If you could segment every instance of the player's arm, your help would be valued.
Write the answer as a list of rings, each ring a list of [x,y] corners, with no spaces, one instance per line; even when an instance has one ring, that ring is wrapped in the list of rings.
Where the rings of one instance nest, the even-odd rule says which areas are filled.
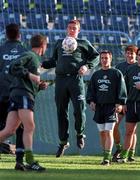
[[[86,98],[86,102],[90,105],[91,101],[92,102],[96,103],[96,87],[94,78],[94,74],[93,74],[89,82],[89,84],[87,90]]]
[[[118,91],[117,89],[118,95],[116,104],[123,105],[127,104],[126,103],[127,97],[127,91],[125,81],[123,75],[119,70],[118,73]]]
[[[43,61],[41,65],[41,67],[45,68],[43,69],[48,69],[56,67],[56,63],[58,55],[58,51],[57,53],[58,49],[57,51],[58,45],[58,41],[55,45],[53,52],[53,53],[52,57],[47,60]]]
[[[99,53],[97,51],[92,45],[89,41],[87,41],[86,56],[86,64],[90,70],[91,69],[94,67],[98,66],[99,64]]]

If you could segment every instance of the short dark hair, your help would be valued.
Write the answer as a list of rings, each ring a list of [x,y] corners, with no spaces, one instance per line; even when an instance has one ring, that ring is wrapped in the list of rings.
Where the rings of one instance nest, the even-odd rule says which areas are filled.
[[[110,54],[108,55],[112,56],[112,52],[108,50],[102,50],[100,53],[100,57],[102,53],[103,54]]]
[[[78,26],[80,30],[80,21],[77,19],[73,19],[71,20],[70,20],[68,24],[74,24]]]
[[[14,40],[18,39],[20,34],[20,30],[18,29],[20,29],[18,24],[12,23],[10,25],[9,23],[6,27],[6,35],[9,40]]]
[[[125,52],[129,51],[137,53],[138,47],[135,45],[130,45],[125,48]]]
[[[47,40],[46,36],[39,34],[32,36],[31,40],[30,41],[31,46],[32,48],[39,47],[43,44],[48,42],[47,41]]]

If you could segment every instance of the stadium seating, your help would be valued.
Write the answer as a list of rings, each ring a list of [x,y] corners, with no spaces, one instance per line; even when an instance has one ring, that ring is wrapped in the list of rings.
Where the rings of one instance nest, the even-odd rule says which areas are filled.
[[[16,12],[25,14],[25,13],[29,11],[29,4],[30,0],[8,0],[6,1],[7,5],[7,8],[9,12]]]
[[[28,29],[32,29],[33,32],[36,29],[41,30],[43,29],[47,31],[51,30],[49,34],[50,43],[54,44],[55,38],[63,36],[63,31],[66,30],[67,24],[70,19],[77,18],[81,21],[81,30],[83,31],[80,35],[81,38],[89,39],[92,43],[95,43],[99,45],[103,43],[114,43],[117,45],[124,42],[119,40],[119,38],[112,40],[109,37],[104,39],[103,36],[92,36],[89,31],[104,31],[105,35],[107,30],[117,32],[125,32],[128,36],[132,37],[136,36],[139,32],[139,28],[140,22],[139,14],[135,15],[135,13],[140,13],[140,3],[136,2],[136,0],[39,0],[0,0],[0,18],[1,16],[0,24],[0,28],[1,32],[4,29],[5,25],[11,22],[15,22],[21,25],[21,27]],[[55,30],[60,30],[57,34]]]
[[[48,22],[47,15],[42,13],[43,14],[39,14],[29,13],[27,14],[26,15],[26,20],[27,26],[28,28],[32,28],[36,29],[43,28],[47,29],[48,27]]]
[[[109,14],[111,10],[110,4],[110,0],[87,0],[89,1],[85,1],[84,6],[85,4],[85,7],[90,13],[95,15],[97,14],[106,15],[104,14]]]
[[[104,26],[105,24],[104,28],[105,30],[120,31],[124,32],[129,33],[129,24],[128,17],[126,16],[115,15],[111,15],[109,16],[105,16],[104,19]]]
[[[64,14],[67,14],[74,15],[83,13],[84,7],[84,1],[82,0],[77,0],[79,1],[75,0],[57,0],[57,4],[61,5],[61,7],[63,8],[59,9],[59,13],[60,12]]]
[[[16,23],[20,25],[20,14],[18,13],[10,13],[6,11],[4,11],[0,13],[0,24],[1,28],[5,28],[6,25],[10,23]]]
[[[54,29],[66,29],[67,25],[70,20],[74,18],[74,16],[73,15],[69,15],[65,14],[67,15],[63,14],[65,15],[61,14],[56,14],[55,18],[54,19]]]
[[[35,6],[35,7],[37,10],[38,11],[45,13],[50,13],[51,14],[55,13],[56,9],[56,0],[44,0],[38,1],[40,0],[34,0]]]
[[[102,30],[103,28],[103,17],[100,15],[90,15],[86,14],[82,16],[81,21],[81,28],[87,30]]]
[[[129,15],[136,14],[136,8],[137,10],[136,4],[136,0],[111,0],[111,5],[112,11],[114,14]]]

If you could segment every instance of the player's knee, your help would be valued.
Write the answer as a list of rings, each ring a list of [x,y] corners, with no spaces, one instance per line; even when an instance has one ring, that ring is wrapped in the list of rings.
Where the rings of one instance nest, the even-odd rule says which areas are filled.
[[[24,127],[24,131],[27,132],[33,132],[35,129],[35,124],[30,124],[30,126]]]
[[[11,136],[15,134],[16,130],[17,129],[13,128],[8,130],[7,131],[8,136]]]

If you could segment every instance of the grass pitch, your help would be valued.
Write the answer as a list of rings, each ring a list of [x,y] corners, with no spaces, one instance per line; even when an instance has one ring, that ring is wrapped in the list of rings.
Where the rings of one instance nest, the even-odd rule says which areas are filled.
[[[11,157],[10,155],[6,155],[2,154],[1,156],[0,163],[0,180],[25,180],[23,179],[32,180],[41,180],[51,179],[58,180],[86,180],[90,179],[95,180],[139,180],[140,178],[140,158],[136,156],[136,162],[131,163],[121,164],[112,163],[112,165],[107,167],[105,166],[100,165],[100,163],[102,159],[102,157],[96,156],[66,156],[59,158],[54,157],[56,156],[48,155],[36,155],[36,160],[38,160],[41,165],[46,167],[47,168],[46,172],[38,173],[40,172],[26,172],[16,171],[14,170],[15,162],[15,157]]]

